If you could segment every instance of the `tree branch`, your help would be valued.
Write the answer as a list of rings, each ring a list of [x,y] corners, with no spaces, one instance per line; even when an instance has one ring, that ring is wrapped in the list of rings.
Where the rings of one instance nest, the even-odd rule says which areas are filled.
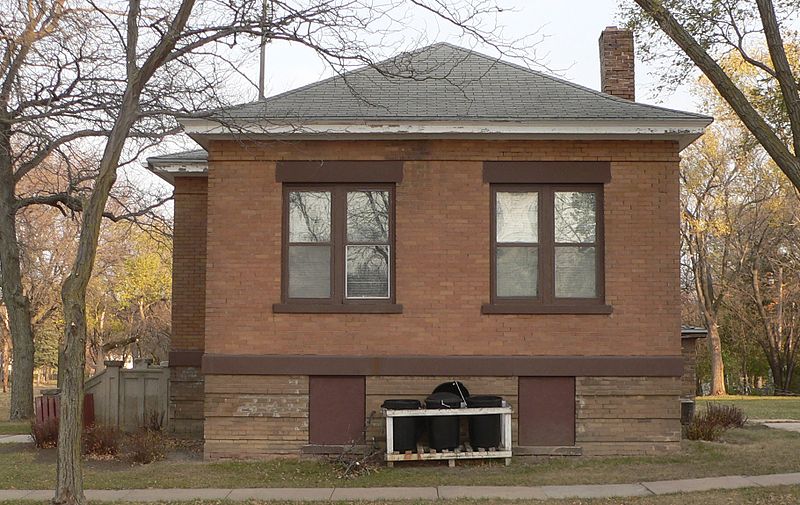
[[[786,106],[792,132],[794,152],[795,156],[800,156],[800,96],[797,81],[793,75],[791,66],[788,61],[778,22],[775,13],[773,4],[771,0],[756,0],[763,25],[768,48],[775,70],[775,77],[779,84]]]
[[[800,162],[788,149],[765,120],[751,104],[743,93],[720,66],[697,41],[674,17],[659,0],[635,0],[637,5],[655,21],[666,35],[675,42],[705,75],[731,107],[747,128],[761,144],[796,187],[800,188]]]
[[[75,196],[62,193],[48,195],[37,195],[18,199],[16,205],[16,211],[32,205],[48,205],[57,208],[63,213],[65,208],[75,212],[82,212],[84,207],[83,200]],[[128,221],[136,220],[135,218],[143,216],[173,199],[174,195],[161,198],[155,202],[137,210],[116,214],[107,211],[102,213],[103,217],[113,222]]]

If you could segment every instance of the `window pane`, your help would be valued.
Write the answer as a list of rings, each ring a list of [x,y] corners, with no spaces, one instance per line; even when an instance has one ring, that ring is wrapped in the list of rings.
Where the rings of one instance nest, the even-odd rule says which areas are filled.
[[[389,214],[390,204],[388,191],[360,191],[347,193],[347,228],[348,242],[366,242],[383,243],[388,242],[389,228]]]
[[[389,298],[389,246],[382,245],[380,246],[347,246],[346,285],[346,297],[351,298]]]
[[[289,284],[288,297],[293,298],[330,298],[330,246],[290,246],[288,263]]]
[[[293,191],[289,193],[289,242],[329,242],[331,226],[331,194],[327,192]]]
[[[560,243],[595,243],[595,221],[596,195],[592,192],[555,192],[555,242]]]
[[[504,247],[497,247],[496,256],[496,297],[537,297],[538,263],[538,247]]]
[[[596,298],[596,271],[595,267],[596,255],[595,247],[555,247],[555,297],[576,298]]]
[[[538,243],[538,194],[534,192],[496,192],[496,239],[497,243],[508,242]]]

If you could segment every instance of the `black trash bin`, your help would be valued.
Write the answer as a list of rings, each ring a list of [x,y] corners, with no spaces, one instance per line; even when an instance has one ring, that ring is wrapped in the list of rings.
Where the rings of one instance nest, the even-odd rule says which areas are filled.
[[[462,397],[466,402],[466,398],[470,396],[469,390],[467,388],[462,382],[458,381],[451,381],[440,384],[434,389],[432,393],[447,392]]]
[[[473,448],[493,448],[499,446],[501,441],[501,415],[472,415],[468,417],[470,442]],[[467,398],[467,406],[470,408],[489,408],[502,407],[503,400],[501,396],[485,395],[477,395]]]
[[[399,452],[412,451],[416,449],[416,444],[423,430],[423,425],[420,417],[395,417],[393,427],[393,450]],[[407,399],[389,399],[384,401],[382,407],[388,410],[408,410],[419,409],[421,406],[421,402],[417,400]]]
[[[460,434],[460,416],[436,416],[428,417],[428,437],[430,447],[436,450],[451,450],[457,448],[460,444],[459,436]],[[452,393],[444,392],[438,392],[430,395],[425,402],[427,409],[458,409],[461,405],[461,397]]]
[[[681,409],[681,425],[688,426],[691,422],[694,416],[695,410],[695,401],[692,399],[680,399]]]

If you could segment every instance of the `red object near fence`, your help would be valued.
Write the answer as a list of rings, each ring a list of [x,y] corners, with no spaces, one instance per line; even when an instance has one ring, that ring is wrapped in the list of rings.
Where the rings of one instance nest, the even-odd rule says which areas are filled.
[[[57,396],[53,395],[44,395],[36,398],[35,401],[35,414],[36,422],[40,424],[53,420],[58,420],[58,405]]]
[[[59,394],[49,394],[40,396],[35,398],[35,418],[37,423],[44,423],[50,421],[57,421],[59,417]],[[93,398],[93,394],[89,393],[84,395],[83,414],[83,420],[84,426],[90,426],[94,424],[95,420],[95,415]]]

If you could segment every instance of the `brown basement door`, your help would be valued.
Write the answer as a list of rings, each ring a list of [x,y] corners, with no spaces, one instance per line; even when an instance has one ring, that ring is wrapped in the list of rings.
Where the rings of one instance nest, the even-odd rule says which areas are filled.
[[[573,446],[575,442],[575,377],[519,377],[518,418],[519,439],[516,445],[523,446]]]
[[[362,442],[365,422],[365,378],[360,376],[310,376],[309,381],[309,433],[310,443],[314,445],[344,445],[354,442]]]

